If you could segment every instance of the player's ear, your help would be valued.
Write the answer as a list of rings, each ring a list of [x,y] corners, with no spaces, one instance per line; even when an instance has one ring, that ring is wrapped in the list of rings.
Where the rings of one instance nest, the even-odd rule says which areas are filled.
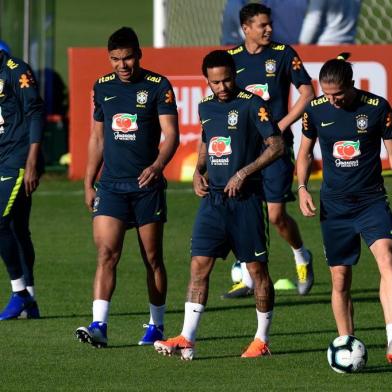
[[[138,52],[139,61],[142,57],[142,52],[140,48],[139,47],[137,54]]]

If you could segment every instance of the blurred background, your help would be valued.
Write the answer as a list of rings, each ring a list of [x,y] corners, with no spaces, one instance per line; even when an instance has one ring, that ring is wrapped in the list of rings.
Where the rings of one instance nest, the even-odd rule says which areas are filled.
[[[45,98],[47,114],[47,123],[44,146],[48,170],[66,171],[66,166],[60,165],[60,160],[68,151],[69,99],[68,48],[89,47],[105,47],[109,34],[123,25],[132,26],[138,34],[142,47],[213,46],[225,44],[222,29],[224,16],[234,13],[234,19],[238,19],[238,8],[248,2],[244,0],[118,0],[111,2],[100,0],[0,0],[0,38],[10,46],[12,55],[23,59],[31,65],[39,81],[41,94]],[[388,0],[342,0],[341,3],[359,2],[360,6],[356,21],[355,44],[385,44],[392,43],[392,2]],[[291,0],[286,2],[286,26],[296,22],[290,8],[300,2],[308,14],[310,5],[321,7],[329,1],[300,1]],[[264,2],[272,8],[274,20],[274,0]],[[275,0],[275,4],[283,4],[284,0]],[[89,69],[84,69],[79,72],[89,73]],[[315,20],[312,13],[308,18]],[[94,79],[101,75],[93,75]],[[63,159],[63,163],[67,163],[67,159]]]

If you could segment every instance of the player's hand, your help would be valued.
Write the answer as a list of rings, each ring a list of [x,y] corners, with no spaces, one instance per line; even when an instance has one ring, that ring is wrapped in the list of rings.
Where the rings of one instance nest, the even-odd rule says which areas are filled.
[[[224,190],[228,197],[233,197],[237,196],[243,184],[246,177],[245,173],[242,172],[244,171],[237,171],[235,175],[231,177],[226,186]]]
[[[312,196],[311,195],[307,190],[307,189],[303,187],[298,190],[299,202],[299,204],[302,214],[307,217],[312,217],[316,215],[315,213],[317,209],[316,208],[313,202]]]
[[[208,182],[206,178],[197,171],[196,171],[193,176],[193,186],[195,194],[200,197],[205,197],[208,193]]]
[[[142,188],[146,186],[159,179],[162,175],[163,167],[160,166],[156,164],[152,164],[152,165],[144,169],[141,174],[138,178],[139,187]]]
[[[27,196],[30,196],[37,188],[39,184],[39,176],[38,174],[35,166],[27,164],[25,169],[24,178],[25,191]]]
[[[85,188],[85,203],[89,211],[91,212],[93,211],[93,207],[96,196],[96,190],[92,187],[87,187],[89,188]]]

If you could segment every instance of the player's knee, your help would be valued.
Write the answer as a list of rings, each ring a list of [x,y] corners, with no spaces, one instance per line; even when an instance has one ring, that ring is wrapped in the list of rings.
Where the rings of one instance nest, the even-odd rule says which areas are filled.
[[[98,247],[97,256],[98,264],[102,266],[111,268],[115,268],[119,260],[120,256],[120,251],[112,249],[107,246],[103,245]]]
[[[162,256],[159,252],[155,251],[151,252],[148,252],[145,257],[144,260],[145,266],[146,264],[147,269],[152,269],[150,270],[155,271],[164,267],[164,264]]]
[[[285,227],[287,224],[287,215],[284,210],[278,209],[277,210],[273,210],[270,212],[269,213],[269,220],[272,225],[279,227]]]

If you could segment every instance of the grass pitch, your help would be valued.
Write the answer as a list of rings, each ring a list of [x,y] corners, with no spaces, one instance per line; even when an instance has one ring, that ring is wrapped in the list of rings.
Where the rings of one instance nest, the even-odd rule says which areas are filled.
[[[178,357],[168,358],[159,355],[150,347],[139,347],[137,343],[143,332],[142,325],[148,322],[148,302],[145,284],[145,275],[134,232],[128,232],[118,274],[118,284],[112,303],[108,332],[110,347],[101,351],[77,342],[73,335],[75,328],[91,322],[91,288],[95,266],[95,250],[92,242],[90,217],[83,203],[82,184],[69,182],[61,178],[46,178],[35,195],[31,226],[37,254],[36,273],[37,297],[43,318],[39,320],[17,320],[0,323],[1,390],[10,391],[30,390],[99,391],[125,390],[130,391],[223,391],[295,390],[330,391],[341,389],[349,391],[389,390],[392,367],[385,362],[385,328],[378,296],[379,277],[376,265],[365,246],[360,263],[354,270],[353,295],[355,308],[356,334],[367,346],[370,360],[362,373],[351,375],[337,374],[329,368],[326,357],[327,345],[337,336],[330,306],[330,276],[324,261],[318,219],[306,219],[299,214],[297,203],[291,203],[289,209],[300,225],[305,244],[312,250],[315,261],[315,284],[309,296],[301,297],[294,291],[278,291],[271,335],[272,357],[245,360],[238,356],[253,338],[256,327],[256,317],[253,299],[221,300],[220,295],[230,287],[230,265],[235,259],[231,256],[226,262],[218,261],[212,274],[209,301],[198,332],[197,357],[193,362],[181,362]],[[167,336],[177,335],[182,329],[184,300],[189,273],[189,239],[198,201],[189,184],[170,184],[168,193],[169,219],[165,233],[165,252],[169,281],[166,322]],[[288,246],[271,229],[271,253],[270,272],[274,281],[280,278],[295,279],[294,262]],[[9,295],[9,286],[5,268],[0,268],[0,305],[5,305]],[[319,183],[315,181],[313,188],[316,199]],[[392,180],[388,177],[386,185],[392,186]]]

